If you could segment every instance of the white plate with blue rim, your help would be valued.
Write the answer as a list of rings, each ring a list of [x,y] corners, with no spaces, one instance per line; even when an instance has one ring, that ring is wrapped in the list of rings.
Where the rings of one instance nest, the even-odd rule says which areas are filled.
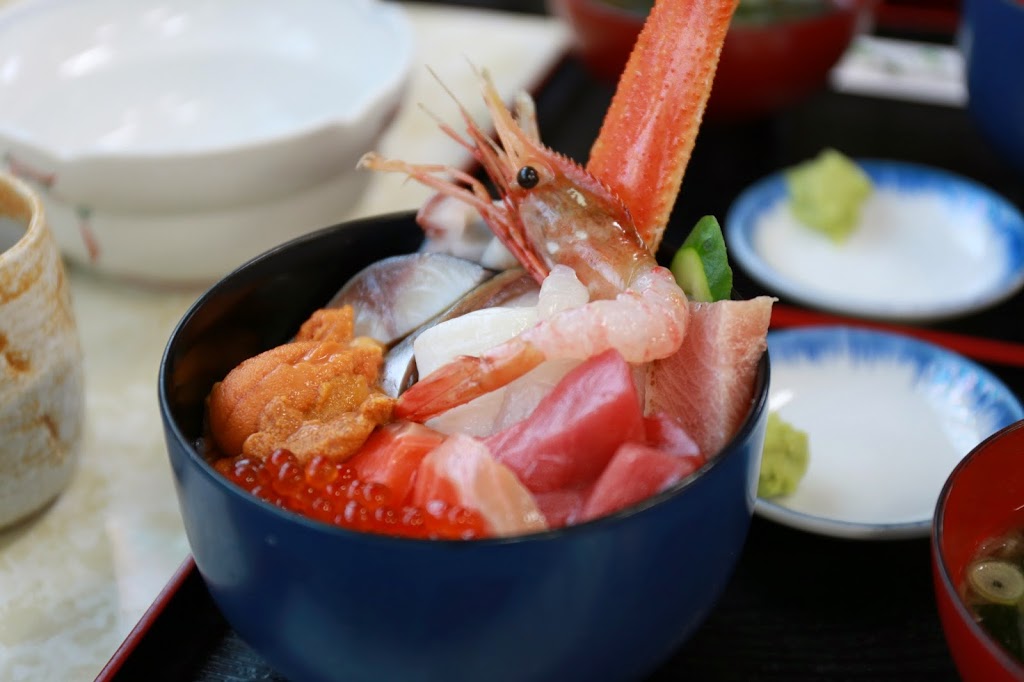
[[[1011,202],[981,184],[944,170],[907,162],[855,159],[871,179],[875,189],[862,206],[859,223],[846,241],[838,243],[798,222],[791,211],[783,169],[756,182],[741,193],[727,212],[725,231],[731,259],[761,285],[784,296],[818,308],[859,317],[907,321],[933,321],[970,313],[998,304],[1024,287],[1024,216]]]
[[[755,501],[757,515],[804,531],[850,539],[896,539],[928,536],[938,494],[952,469],[975,446],[995,431],[1024,417],[1024,410],[1012,391],[988,370],[956,353],[901,334],[844,326],[817,326],[771,331],[768,337],[772,374],[768,408],[808,435],[810,457],[806,473],[792,495]]]

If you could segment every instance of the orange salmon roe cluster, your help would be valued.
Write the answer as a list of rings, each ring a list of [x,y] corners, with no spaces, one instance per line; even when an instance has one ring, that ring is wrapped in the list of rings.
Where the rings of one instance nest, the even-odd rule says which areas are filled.
[[[213,464],[217,471],[242,488],[268,502],[316,520],[353,530],[404,537],[430,539],[472,539],[487,535],[487,524],[477,511],[460,506],[450,506],[438,500],[428,502],[424,507],[412,506],[393,499],[392,491],[384,484],[359,480],[353,468],[320,455],[314,456],[304,465],[288,450],[278,449],[266,460],[241,456],[220,458]]]

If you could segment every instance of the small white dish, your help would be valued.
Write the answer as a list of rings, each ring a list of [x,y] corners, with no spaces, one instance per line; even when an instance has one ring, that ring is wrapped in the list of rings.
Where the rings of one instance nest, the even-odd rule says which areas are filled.
[[[155,270],[153,280],[175,280],[174,263],[187,263],[198,250],[221,249],[226,258],[201,275],[209,282],[260,250],[249,246],[243,225],[230,235],[208,234],[209,221],[189,227],[191,215],[247,215],[268,204],[293,202],[326,186],[340,187],[349,200],[366,185],[355,164],[361,155],[373,148],[398,108],[409,79],[416,50],[412,27],[401,5],[373,0],[216,0],[183,0],[169,4],[155,0],[25,0],[0,11],[0,166],[29,183],[41,194],[63,250],[81,263],[109,272]],[[271,246],[296,234],[286,218],[277,228],[264,222],[255,238],[263,241],[267,230],[279,232]],[[172,223],[178,228],[175,238],[152,233]],[[126,227],[107,234],[108,223]],[[204,253],[198,260],[218,261]]]
[[[926,321],[948,318],[986,308],[1008,298],[1024,287],[1024,217],[1012,203],[980,184],[945,171],[916,164],[879,160],[856,160],[872,180],[875,190],[862,207],[860,224],[845,242],[839,244],[799,223],[790,210],[783,170],[769,176],[745,189],[730,208],[726,221],[726,239],[733,260],[762,285],[793,300],[824,309],[861,317],[906,321]]]
[[[1021,403],[1007,387],[986,369],[955,353],[903,335],[843,326],[823,326],[774,331],[768,337],[772,371],[769,408],[809,436],[810,458],[807,472],[792,496],[756,500],[755,510],[760,516],[812,533],[852,539],[894,539],[927,536],[940,489],[953,468],[974,446],[999,429],[1024,417]]]

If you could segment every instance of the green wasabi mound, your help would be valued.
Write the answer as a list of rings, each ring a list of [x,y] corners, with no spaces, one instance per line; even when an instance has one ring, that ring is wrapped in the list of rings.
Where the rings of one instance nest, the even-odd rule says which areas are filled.
[[[696,224],[682,245],[674,255],[670,267],[676,281],[691,300],[702,302],[711,302],[730,298],[732,289],[733,275],[729,264],[725,242],[720,225],[714,216],[704,216]]]
[[[841,153],[827,147],[816,157],[790,168],[784,175],[794,215],[803,224],[824,234],[837,243],[845,241],[854,230],[858,223],[862,205],[872,192],[873,186],[869,177],[857,164]]]
[[[809,463],[809,447],[807,434],[784,420],[775,412],[769,412],[765,440],[758,485],[758,496],[764,498],[780,497],[792,494],[805,474]]]

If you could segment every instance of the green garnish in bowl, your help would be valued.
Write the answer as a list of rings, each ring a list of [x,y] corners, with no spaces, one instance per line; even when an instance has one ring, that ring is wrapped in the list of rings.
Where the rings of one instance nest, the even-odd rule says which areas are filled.
[[[699,220],[672,259],[670,268],[678,284],[692,301],[706,302],[727,299],[731,296],[733,278],[727,255],[725,243],[719,223],[714,216],[705,216]]]

